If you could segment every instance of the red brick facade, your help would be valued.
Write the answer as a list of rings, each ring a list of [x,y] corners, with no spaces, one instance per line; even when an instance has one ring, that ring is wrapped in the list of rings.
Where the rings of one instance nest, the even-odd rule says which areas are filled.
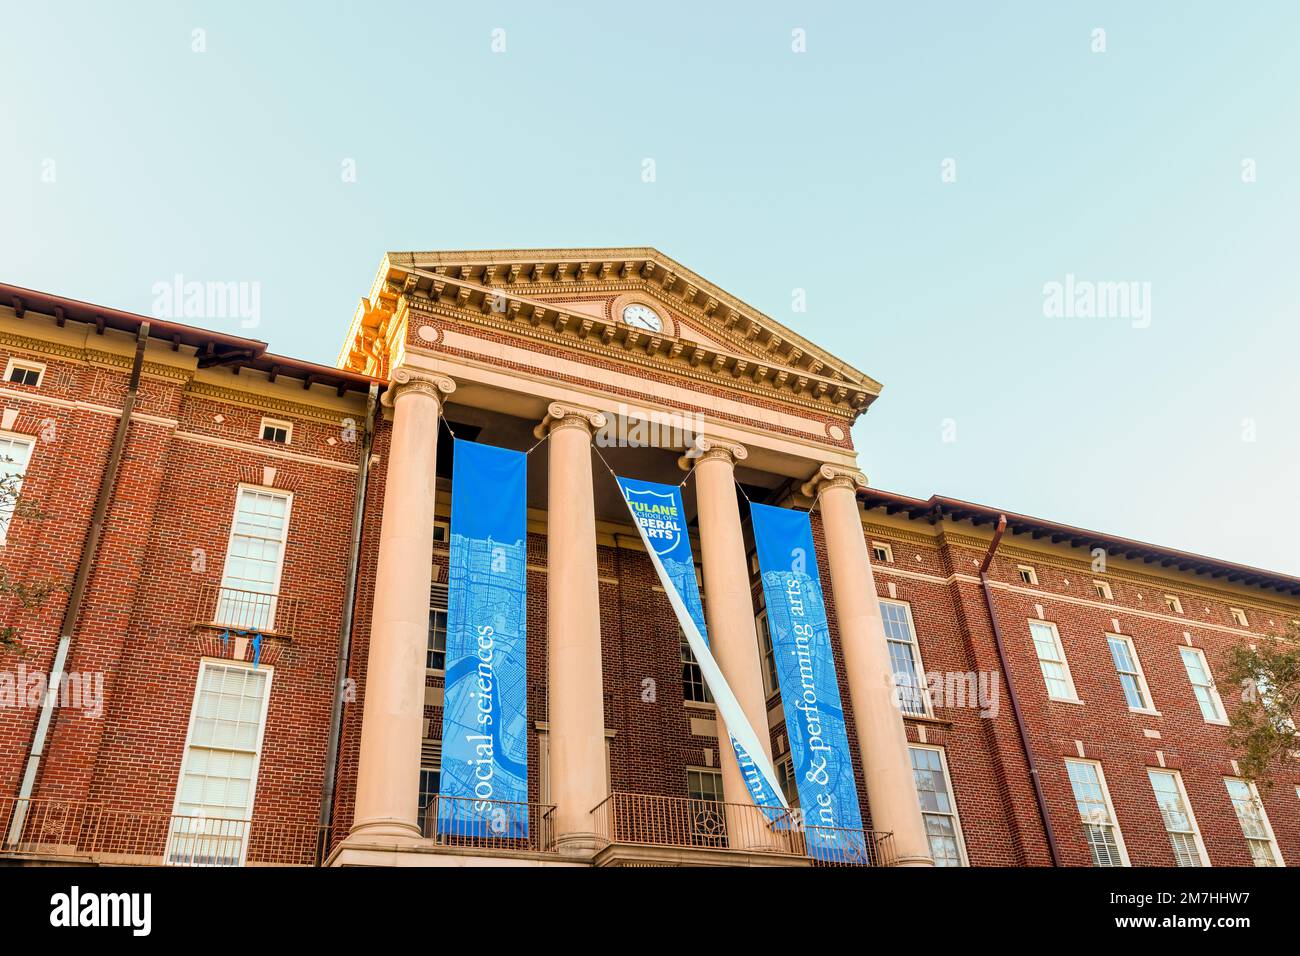
[[[57,709],[36,787],[37,799],[96,803],[130,812],[172,812],[200,659],[218,646],[194,620],[200,584],[220,582],[240,482],[290,491],[294,497],[280,592],[300,603],[295,632],[266,651],[274,673],[253,817],[315,827],[320,809],[360,447],[356,432],[366,401],[359,391],[329,402],[303,403],[304,380],[287,374],[254,390],[235,371],[221,369],[196,378],[192,368],[147,367],[67,669],[105,674],[105,710],[99,720]],[[1148,766],[1180,769],[1210,858],[1218,866],[1251,862],[1222,779],[1234,773],[1225,728],[1202,720],[1177,649],[1191,641],[1217,667],[1231,647],[1250,637],[1233,623],[1228,607],[1244,607],[1256,635],[1278,632],[1300,605],[1262,591],[1211,585],[1192,573],[1154,572],[1118,559],[1105,575],[1091,572],[1087,553],[1066,543],[1026,547],[1009,539],[992,564],[993,595],[1064,864],[1087,865],[1090,860],[1063,763],[1068,756],[1100,760],[1133,865],[1168,865],[1174,861],[1146,774]],[[11,580],[55,579],[66,587],[75,573],[122,403],[129,361],[95,353],[93,332],[82,350],[39,349],[36,329],[29,339],[8,335],[1,351],[48,364],[40,386],[2,384],[3,408],[18,413],[5,432],[37,439],[23,488],[44,516],[13,518],[0,563]],[[631,545],[630,533],[599,549],[605,712],[614,790],[686,797],[686,767],[717,767],[719,741],[707,732],[711,709],[684,702],[677,625],[646,556]],[[975,528],[955,522],[908,521],[868,510],[866,535],[892,548],[893,562],[876,564],[878,594],[909,603],[926,671],[1001,673],[976,565],[985,553]],[[906,720],[910,740],[944,747],[969,862],[975,865],[1046,865],[1048,848],[1003,680],[998,714],[984,719],[976,707],[936,708],[933,718]],[[353,805],[389,425],[378,421],[364,519],[350,674],[357,690],[345,707],[333,824],[335,839],[347,832]],[[0,651],[1,667],[49,670],[68,593],[60,589],[35,610],[5,599],[2,622],[20,626],[24,652]],[[529,723],[547,722],[545,536],[532,533],[529,543]],[[1048,700],[1027,626],[1039,618],[1057,624],[1081,705]],[[16,796],[39,712],[32,707],[0,709],[0,800]],[[1290,767],[1262,797],[1285,862],[1300,862],[1300,773]],[[1136,715],[1127,709],[1105,639],[1118,628],[1136,646],[1159,716]],[[262,415],[293,422],[293,442],[285,448],[259,438]],[[439,676],[429,675],[429,739],[440,733]],[[774,755],[788,750],[779,716],[770,726]],[[436,580],[445,581],[446,554],[433,547]],[[1033,565],[1038,584],[1022,584],[1017,564]],[[1184,614],[1164,609],[1164,593],[1179,595]],[[1094,593],[1098,578],[1111,584],[1112,601]],[[536,728],[528,756],[533,767],[540,761]],[[532,773],[530,799],[541,800],[539,773]],[[835,599],[820,552],[829,611]]]

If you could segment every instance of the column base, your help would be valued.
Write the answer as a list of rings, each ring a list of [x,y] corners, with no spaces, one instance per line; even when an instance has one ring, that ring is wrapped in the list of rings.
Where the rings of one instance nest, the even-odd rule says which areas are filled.
[[[590,860],[598,851],[604,847],[607,841],[596,833],[580,832],[576,832],[556,836],[555,841],[555,852],[565,857]]]
[[[932,858],[928,856],[906,856],[902,857],[897,857],[888,864],[892,867],[934,867],[934,863]]]
[[[355,842],[359,840],[364,842],[383,841],[417,841],[424,838],[418,826],[398,819],[382,819],[353,824],[345,840]]]

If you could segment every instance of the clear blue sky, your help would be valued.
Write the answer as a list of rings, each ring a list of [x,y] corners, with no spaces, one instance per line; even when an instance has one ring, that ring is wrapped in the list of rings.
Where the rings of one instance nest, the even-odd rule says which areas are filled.
[[[1300,267],[1300,6],[1289,3],[472,3],[0,3],[0,24],[0,279],[127,309],[150,312],[153,283],[172,278],[261,283],[262,326],[250,332],[281,352],[330,363],[385,250],[652,244],[884,382],[885,393],[854,431],[873,485],[918,496],[940,493],[1300,575],[1293,491],[1300,449]],[[1044,317],[1043,285],[1066,278],[1151,283],[1150,327],[1119,319]],[[791,312],[794,288],[806,289],[807,313]],[[806,30],[806,53],[791,51],[794,29]],[[643,159],[655,159],[657,181],[642,182]],[[940,180],[946,158],[956,160],[956,183]],[[1255,160],[1256,182],[1242,182],[1242,160]],[[1093,29],[1105,29],[1106,52],[1093,53]],[[206,30],[206,52],[192,52],[194,29]],[[343,182],[342,163],[355,160],[356,182]],[[491,50],[496,28],[505,30],[505,53]]]

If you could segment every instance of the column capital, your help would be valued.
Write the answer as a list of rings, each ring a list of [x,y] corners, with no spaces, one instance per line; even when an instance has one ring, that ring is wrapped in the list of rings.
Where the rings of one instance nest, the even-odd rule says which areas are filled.
[[[723,460],[732,466],[747,459],[748,451],[743,445],[702,435],[697,435],[691,448],[679,458],[677,463],[680,470],[687,471],[706,460]]]
[[[404,394],[409,391],[428,395],[436,400],[441,408],[443,396],[452,394],[456,388],[456,383],[450,378],[439,374],[426,372],[400,367],[392,372],[389,385],[381,398],[381,405],[391,410],[399,394]]]
[[[800,489],[805,496],[812,498],[819,492],[827,488],[846,488],[852,491],[869,486],[866,474],[856,470],[828,464],[824,464],[817,471]]]
[[[606,414],[596,409],[564,402],[553,402],[548,407],[547,415],[534,429],[534,436],[540,440],[559,428],[573,427],[584,429],[589,434],[595,429],[603,428],[607,422]]]

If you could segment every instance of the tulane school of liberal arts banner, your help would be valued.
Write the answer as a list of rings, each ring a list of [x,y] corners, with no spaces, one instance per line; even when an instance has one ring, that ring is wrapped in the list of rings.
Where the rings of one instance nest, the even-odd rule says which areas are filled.
[[[722,674],[709,648],[706,627],[680,490],[678,486],[618,477],[617,481],[654,566],[701,670],[702,675],[729,734],[734,751],[754,803],[759,806],[774,808],[773,819],[783,823],[786,804],[773,769],[755,732]]]
[[[518,837],[528,836],[526,669],[526,454],[458,439],[454,444],[449,585],[440,792],[445,799],[439,799],[437,825],[440,833]]]
[[[751,503],[751,514],[767,611],[768,627],[774,654],[809,856],[841,860],[865,854],[861,817],[809,516],[806,512]]]

